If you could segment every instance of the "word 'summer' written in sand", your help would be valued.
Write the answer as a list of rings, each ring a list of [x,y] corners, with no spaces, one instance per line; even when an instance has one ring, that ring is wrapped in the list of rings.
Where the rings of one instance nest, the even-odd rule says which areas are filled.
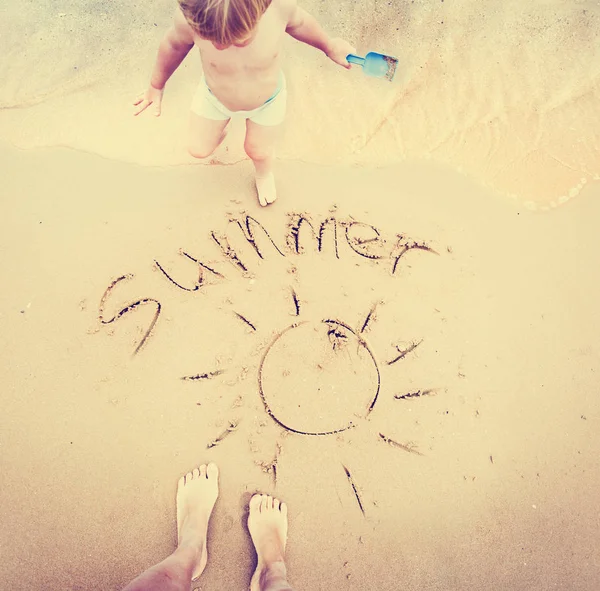
[[[402,260],[412,251],[418,250],[438,254],[428,243],[416,240],[403,234],[386,237],[373,225],[351,219],[339,219],[332,215],[319,221],[306,214],[289,213],[283,239],[276,241],[265,227],[255,218],[248,215],[230,219],[225,231],[209,231],[209,240],[217,251],[216,257],[204,257],[180,248],[179,254],[192,264],[186,276],[177,276],[158,260],[154,260],[154,264],[164,278],[176,289],[192,292],[230,279],[230,273],[249,278],[252,274],[252,265],[258,259],[264,259],[267,251],[273,256],[287,258],[300,256],[307,252],[325,253],[338,259],[342,258],[342,250],[359,259],[378,262],[385,271],[392,275],[398,274]],[[120,276],[110,282],[101,299],[99,307],[99,321],[104,325],[112,324],[138,308],[148,306],[154,308],[154,315],[132,353],[137,354],[147,342],[157,324],[164,305],[156,298],[143,296],[117,308],[115,313],[107,312],[110,304],[119,285],[134,278],[134,274],[128,273]],[[292,289],[294,305],[298,314],[299,300]],[[233,245],[241,240],[245,248]],[[227,270],[218,266],[223,263],[227,263]],[[252,328],[251,322],[241,317]]]

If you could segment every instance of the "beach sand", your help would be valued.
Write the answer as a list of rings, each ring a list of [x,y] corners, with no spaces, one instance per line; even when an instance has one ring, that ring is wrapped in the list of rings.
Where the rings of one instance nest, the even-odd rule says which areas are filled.
[[[379,49],[402,57],[398,80],[390,86],[335,67],[322,56],[289,40],[286,67],[290,91],[290,116],[277,165],[279,201],[265,210],[255,202],[251,163],[243,158],[240,127],[234,128],[211,165],[195,163],[184,153],[186,110],[197,82],[199,59],[191,55],[171,81],[162,118],[132,118],[128,103],[145,81],[172,6],[157,2],[108,10],[104,4],[65,3],[60,13],[46,4],[7,7],[0,26],[9,51],[1,59],[0,159],[2,171],[0,341],[3,352],[0,425],[2,534],[1,589],[120,589],[140,572],[168,555],[176,545],[175,494],[177,479],[194,466],[213,460],[221,468],[221,491],[209,530],[209,564],[196,589],[247,589],[255,560],[245,523],[249,498],[256,490],[274,494],[289,504],[288,575],[294,589],[425,589],[596,590],[600,576],[598,337],[600,286],[596,276],[600,210],[598,4],[591,2],[539,2],[536,8],[466,0],[453,4],[360,2],[333,10],[312,0],[305,4],[331,31],[348,37],[362,51]]]

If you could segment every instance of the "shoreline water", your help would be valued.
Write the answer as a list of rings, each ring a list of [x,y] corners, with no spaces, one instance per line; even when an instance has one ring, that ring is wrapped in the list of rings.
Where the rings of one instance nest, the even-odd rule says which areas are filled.
[[[376,167],[397,162],[429,159],[448,166],[536,210],[555,207],[578,195],[585,184],[600,179],[600,124],[597,117],[600,74],[600,8],[593,2],[568,3],[555,0],[535,7],[517,2],[498,3],[464,0],[449,7],[421,1],[399,6],[380,6],[375,0],[348,9],[342,21],[311,1],[305,6],[322,19],[326,28],[357,42],[358,48],[386,50],[401,59],[395,83],[366,78],[359,69],[345,71],[314,50],[287,38],[284,63],[289,89],[288,121],[278,153],[280,160]],[[131,116],[131,100],[145,87],[160,36],[170,21],[170,7],[155,2],[156,13],[151,25],[133,5],[124,6],[121,13],[101,12],[94,22],[88,14],[84,19],[98,37],[94,52],[84,30],[76,29],[83,9],[74,4],[57,13],[48,5],[29,14],[32,40],[24,51],[21,36],[11,44],[13,29],[5,30],[9,50],[0,66],[7,83],[0,97],[0,136],[20,147],[68,146],[114,159],[148,165],[173,165],[193,162],[185,147],[188,107],[201,72],[199,56],[193,51],[167,85],[163,114],[158,120],[146,114]],[[235,124],[224,144],[208,162],[228,164],[243,160],[243,126]],[[22,72],[42,72],[50,55],[57,62],[46,78]],[[136,24],[133,36],[126,36],[129,18]],[[367,27],[361,13],[371,11],[373,19]],[[27,17],[12,8],[17,23]]]

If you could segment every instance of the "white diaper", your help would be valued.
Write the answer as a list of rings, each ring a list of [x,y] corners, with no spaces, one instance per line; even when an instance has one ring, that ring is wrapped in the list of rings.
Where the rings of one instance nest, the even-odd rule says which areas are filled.
[[[231,118],[249,119],[255,123],[266,126],[273,126],[281,124],[285,117],[287,97],[286,81],[283,72],[281,72],[278,86],[273,96],[258,108],[248,111],[232,111],[225,107],[210,90],[203,75],[193,99],[191,109],[197,115],[214,120],[227,120]]]

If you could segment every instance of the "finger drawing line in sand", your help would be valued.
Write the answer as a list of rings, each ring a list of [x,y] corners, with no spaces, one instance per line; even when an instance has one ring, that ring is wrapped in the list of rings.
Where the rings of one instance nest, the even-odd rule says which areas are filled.
[[[343,348],[347,343],[348,336],[334,326],[328,329],[327,335],[334,351]]]
[[[357,502],[363,516],[365,516],[365,511],[359,493],[352,476],[350,472],[346,466],[342,464],[344,470],[349,483],[350,484]]]
[[[277,466],[280,456],[282,452],[282,448],[281,444],[277,442],[276,445],[276,450],[274,458],[270,462],[266,462],[258,460],[255,461],[255,464],[261,468],[263,472],[271,475],[273,480],[273,485],[276,486],[277,484]]]
[[[367,351],[372,360],[376,373],[376,379],[377,383],[375,393],[372,400],[369,405],[367,413],[368,414],[372,411],[378,399],[381,386],[381,376],[378,364],[372,351],[363,337],[358,334],[348,325],[338,320],[324,320],[323,322],[331,326],[335,327],[335,326],[343,328],[356,337],[359,344],[361,346]],[[348,336],[342,333],[344,340],[347,340]],[[336,349],[335,344],[333,346],[334,350]]]
[[[427,396],[433,396],[437,394],[437,389],[428,389],[426,390],[419,390],[415,392],[411,392],[404,394],[397,394],[393,396],[397,400],[405,400]]]
[[[220,444],[222,441],[232,433],[236,431],[240,422],[239,420],[233,420],[235,421],[230,421],[228,427],[224,430],[213,440],[207,444],[207,449],[213,448]]]
[[[307,214],[291,214],[288,226],[288,235],[286,240],[288,247],[296,254],[301,254],[304,250],[300,240],[300,231],[303,226],[310,228],[313,239],[316,239],[318,252],[322,252],[327,228],[331,228],[334,250],[336,258],[339,259],[338,238],[337,228],[339,223],[334,217],[329,217],[320,224],[317,232],[310,218]]]
[[[182,381],[211,388],[211,384],[235,385],[255,371],[259,403],[282,436],[289,434],[317,437],[337,436],[368,422],[379,399],[382,385],[381,368],[391,366],[406,358],[422,344],[423,340],[410,341],[408,346],[395,345],[396,355],[380,363],[367,340],[385,300],[377,299],[365,313],[350,323],[333,316],[301,318],[313,303],[310,299],[302,300],[297,292],[298,268],[295,264],[287,269],[295,278],[296,285],[288,287],[286,301],[294,322],[281,330],[271,333],[258,361],[243,369],[237,378],[225,380],[220,357],[216,358],[213,366],[181,377]],[[397,276],[403,261],[412,250],[439,254],[429,245],[398,234],[387,240],[375,226],[350,218],[341,220],[332,215],[317,221],[307,214],[291,213],[282,240],[275,240],[263,225],[250,215],[228,220],[225,230],[211,230],[208,235],[213,249],[213,258],[199,256],[188,249],[177,251],[184,261],[165,264],[155,259],[154,268],[170,285],[195,298],[204,298],[210,286],[242,278],[259,285],[253,275],[254,266],[273,255],[286,259],[310,252],[339,260],[345,257],[357,257],[367,265],[385,270],[389,276]],[[105,314],[107,302],[120,282],[132,279],[134,275],[123,275],[109,285],[101,299],[99,316],[103,324],[113,322],[141,306],[153,304],[156,308],[154,316],[135,349],[136,354],[146,342],[154,329],[162,309],[161,303],[155,298],[139,298],[123,307],[110,319]],[[217,447],[239,430],[240,418],[232,418],[216,436],[206,444],[208,450]],[[230,306],[229,311],[249,333],[259,333],[260,328],[252,315],[241,314],[230,299],[225,300]],[[400,442],[380,432],[378,440],[413,455],[423,456],[412,442]],[[281,446],[277,441],[277,452],[272,460],[254,462],[266,473],[271,475],[275,487]],[[362,515],[366,514],[360,491],[348,466],[343,464],[347,480]],[[394,395],[395,400],[408,400],[434,395],[434,389]],[[242,406],[245,396],[239,394],[231,408]]]
[[[256,326],[245,317],[237,312],[234,311],[235,316],[239,319],[253,331],[257,331]]]
[[[277,353],[271,355],[275,347],[284,336],[301,327],[309,325],[308,320],[291,325],[276,335],[264,352],[258,370],[258,383],[259,393],[266,411],[273,421],[287,431],[301,435],[322,436],[337,434],[357,426],[354,420],[350,420],[343,426],[326,430],[309,429],[296,427],[287,419],[282,419],[274,409],[271,400],[278,394],[274,392],[267,392],[264,377],[267,360],[275,355],[275,364]],[[381,385],[381,378],[378,364],[372,351],[364,339],[348,325],[338,320],[325,319],[320,322],[326,326],[327,334],[333,350],[337,351],[345,345],[351,334],[361,347],[368,353],[375,371],[375,377],[374,393],[366,409],[356,414],[365,418],[371,413],[377,401]]]
[[[291,214],[288,226],[288,233],[286,241],[293,253],[300,254],[305,250],[301,243],[300,237],[302,228],[307,227],[316,243],[318,252],[323,252],[328,228],[331,238],[336,258],[340,258],[338,231],[338,225],[344,228],[345,243],[358,256],[375,261],[388,259],[392,261],[391,275],[395,275],[400,261],[410,250],[419,250],[438,255],[437,251],[426,242],[414,240],[398,233],[391,249],[388,241],[383,238],[380,231],[376,227],[369,224],[351,219],[343,221],[338,220],[334,217],[330,217],[321,222],[316,231],[315,224],[307,214]]]
[[[153,260],[156,266],[170,282],[180,289],[191,292],[196,291],[206,283],[205,273],[206,271],[219,278],[224,279],[223,275],[190,255],[186,252],[180,249],[179,253],[198,265],[198,278],[192,288],[190,288],[180,284],[175,280],[169,274],[157,260]]]
[[[277,245],[263,225],[253,217],[246,215],[246,216],[243,222],[238,219],[230,219],[230,223],[236,224],[241,231],[244,237],[252,246],[258,256],[262,259],[264,259],[264,255],[256,242],[256,238],[255,229],[260,229],[270,242],[274,248],[280,255],[285,257],[284,253]]]
[[[422,250],[434,254],[439,255],[439,253],[424,243],[419,243],[414,241],[408,240],[406,242],[403,236],[399,236],[400,240],[398,244],[400,248],[398,253],[396,254],[392,270],[392,274],[395,274],[400,260],[404,255],[412,249]]]
[[[369,246],[380,240],[380,231],[373,226],[360,222],[353,222],[353,223],[346,225],[345,232],[346,236],[346,240],[350,248],[358,255],[368,259],[377,260],[383,258],[384,254],[377,254],[368,250]],[[373,233],[373,235],[365,237],[358,235],[352,236],[352,230],[360,228],[365,229]]]
[[[380,439],[392,447],[400,449],[409,453],[418,455],[423,456],[424,454],[418,451],[415,444],[412,442],[408,442],[404,444],[396,441],[388,437],[381,433],[379,433]]]
[[[365,332],[369,327],[371,323],[377,319],[375,314],[377,306],[382,302],[376,302],[371,308],[365,319],[365,320],[360,330],[361,334]]]
[[[162,309],[160,302],[152,298],[145,298],[135,301],[119,311],[110,319],[106,320],[104,311],[107,298],[118,283],[124,280],[133,279],[134,274],[127,274],[119,277],[111,282],[105,291],[101,299],[99,307],[99,319],[102,324],[109,324],[140,307],[147,305],[154,305],[156,309],[153,317],[148,327],[144,333],[140,341],[134,350],[133,355],[137,354],[146,342],[156,324]]]
[[[252,247],[259,258],[264,259],[264,255],[257,243],[256,238],[255,230],[260,229],[265,237],[269,240],[271,244],[279,255],[285,257],[284,253],[277,245],[263,225],[254,218],[250,216],[245,216],[244,220],[234,219],[230,219],[229,223],[234,225],[241,233],[243,237]],[[248,268],[241,260],[237,252],[232,248],[226,235],[217,236],[216,232],[212,230],[211,236],[225,257],[231,261],[237,268],[245,274],[248,273]]]
[[[292,288],[291,287],[291,292],[295,310],[295,315],[298,316],[300,315],[300,301],[294,289]]]
[[[234,249],[230,246],[228,239],[225,237],[218,238],[214,231],[210,235],[219,247],[225,257],[231,261],[235,266],[245,273],[248,272],[247,267],[242,263]]]
[[[386,363],[389,365],[391,365],[403,359],[407,355],[413,351],[419,346],[420,346],[424,339],[421,339],[420,341],[412,343],[410,346],[402,350],[396,345],[396,348],[400,354]]]
[[[284,431],[307,436],[325,436],[336,435],[359,426],[358,420],[366,420],[378,401],[381,385],[381,375],[375,355],[362,335],[376,319],[376,309],[383,302],[377,301],[372,305],[364,321],[359,322],[356,330],[351,327],[349,323],[336,319],[328,318],[321,320],[319,324],[325,329],[321,334],[309,320],[296,322],[277,334],[265,350],[261,359],[258,371],[258,387],[261,400],[268,416]],[[346,408],[353,418],[341,426],[334,424],[340,421],[340,416],[327,417],[331,422],[331,428],[327,429],[310,428],[296,423],[298,419],[294,412],[283,417],[280,412],[286,413],[285,405],[279,404],[278,398],[282,396],[282,381],[276,382],[265,378],[265,373],[275,375],[283,369],[283,375],[289,376],[291,372],[286,367],[284,353],[290,350],[296,352],[303,341],[318,339],[322,333],[326,336],[329,348],[324,348],[325,355],[323,365],[317,363],[317,368],[324,369],[326,357],[343,355],[352,340],[357,343],[357,347],[368,355],[374,371],[373,393],[369,404],[356,412]],[[412,441],[401,442],[379,432],[379,440],[394,448],[416,456],[425,456]],[[363,517],[367,517],[364,505],[357,485],[347,465],[342,464],[346,477]],[[308,399],[314,393],[315,385],[306,379],[306,374],[300,374],[296,379],[300,388],[292,388],[297,395],[305,394]],[[277,484],[277,464],[278,456],[271,462],[256,462],[264,471],[273,475],[273,486]],[[425,389],[403,395],[395,395],[396,399],[418,398],[435,394],[435,389]],[[404,349],[394,363],[404,358],[417,348],[423,341],[421,340]],[[319,350],[318,342],[308,344],[311,350]],[[287,337],[287,342],[277,350],[277,346]],[[317,407],[317,413],[322,414],[316,397],[317,403],[313,408]],[[298,335],[303,328],[307,328],[308,332]],[[338,390],[344,391],[343,384],[338,384]],[[302,361],[297,360],[297,365],[302,365]]]
[[[194,381],[211,379],[218,376],[223,374],[225,370],[215,370],[215,371],[199,374],[188,376],[184,376],[179,379],[187,381]]]
[[[246,215],[239,219],[229,219],[227,233],[219,235],[213,230],[208,233],[217,248],[222,261],[230,262],[246,278],[249,273],[249,267],[231,244],[228,233],[232,227],[236,238],[241,238],[250,245],[258,258],[265,259],[265,251],[257,239],[260,233],[278,255],[287,258],[291,255],[300,255],[307,249],[303,242],[309,242],[306,232],[310,231],[312,242],[318,252],[324,252],[328,243],[338,260],[341,256],[338,228],[344,228],[344,241],[352,253],[374,262],[391,261],[390,275],[396,275],[400,261],[411,251],[417,250],[438,254],[428,243],[416,241],[398,233],[393,241],[385,239],[377,227],[352,219],[339,219],[332,215],[320,222],[314,221],[308,214],[290,213],[284,240],[285,248],[280,248],[265,227],[252,216]],[[154,267],[173,285],[182,291],[204,293],[200,288],[230,279],[226,274],[216,269],[214,263],[210,264],[180,248],[179,254],[194,265],[193,276],[184,280],[174,278],[174,272],[167,270],[167,266],[154,259]],[[105,320],[104,309],[117,284],[126,279],[133,279],[134,274],[125,274],[110,283],[102,297],[99,308],[99,319],[102,324],[112,323],[141,306],[153,305],[156,309],[153,319],[133,351],[135,356],[146,343],[156,325],[162,309],[161,301],[150,297],[140,298],[127,305],[109,320]],[[300,315],[300,301],[292,291],[296,315]],[[368,317],[362,332],[367,329],[369,321]]]

